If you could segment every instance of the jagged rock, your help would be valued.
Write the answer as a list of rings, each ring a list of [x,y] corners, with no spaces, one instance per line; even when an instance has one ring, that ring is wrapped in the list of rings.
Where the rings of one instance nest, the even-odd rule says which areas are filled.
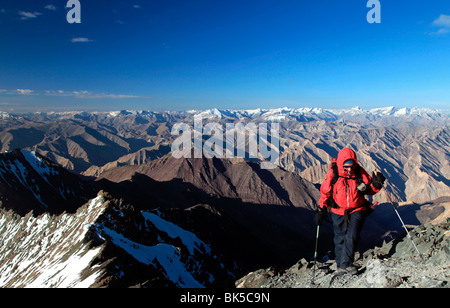
[[[263,286],[268,282],[270,278],[275,276],[277,275],[277,271],[273,268],[269,268],[267,269],[263,269],[252,272],[248,274],[244,277],[236,281],[236,284],[235,282],[237,288],[259,288]]]
[[[288,269],[289,272],[293,274],[298,274],[307,269],[309,262],[305,259],[303,258],[297,262],[298,263]]]
[[[441,288],[447,286],[448,282],[449,281],[443,281],[432,279],[428,277],[423,277],[420,281],[413,284],[412,285],[413,287],[418,288]]]

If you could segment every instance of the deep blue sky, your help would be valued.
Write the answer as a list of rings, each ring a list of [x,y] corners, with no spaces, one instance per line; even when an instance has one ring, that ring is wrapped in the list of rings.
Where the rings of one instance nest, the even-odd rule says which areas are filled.
[[[81,24],[69,24],[66,20],[67,0],[1,0],[0,7],[0,110],[11,112],[62,110],[117,110],[121,109],[176,110],[219,108],[242,109],[289,107],[349,108],[359,106],[365,109],[387,106],[450,109],[450,2],[446,0],[381,0],[381,24],[369,24],[365,18],[369,10],[366,0],[179,0],[81,0]]]

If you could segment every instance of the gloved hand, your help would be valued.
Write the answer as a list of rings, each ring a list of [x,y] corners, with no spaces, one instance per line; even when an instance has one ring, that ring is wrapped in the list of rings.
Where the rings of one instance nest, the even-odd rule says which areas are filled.
[[[381,189],[386,179],[384,175],[380,172],[373,172],[372,175],[372,182],[373,186],[377,189]]]
[[[325,218],[327,218],[327,209],[328,208],[324,207],[316,210],[316,212],[314,220],[316,224],[320,226]]]

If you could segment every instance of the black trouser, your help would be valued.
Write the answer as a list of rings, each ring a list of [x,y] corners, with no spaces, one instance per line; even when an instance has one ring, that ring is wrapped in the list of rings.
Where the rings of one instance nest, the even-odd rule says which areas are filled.
[[[362,229],[365,219],[364,211],[360,210],[349,215],[348,220],[348,225],[346,226],[345,220],[345,216],[338,215],[333,213],[331,214],[333,223],[335,251],[337,267],[344,269],[353,264],[354,258],[354,253],[358,242],[360,238],[360,233]]]

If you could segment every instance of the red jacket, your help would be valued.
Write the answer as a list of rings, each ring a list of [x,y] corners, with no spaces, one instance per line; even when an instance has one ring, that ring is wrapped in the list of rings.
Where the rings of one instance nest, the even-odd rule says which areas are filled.
[[[363,195],[358,191],[357,187],[362,181],[367,185],[367,189],[365,193],[372,196],[380,191],[372,186],[372,179],[362,167],[358,166],[361,171],[361,177],[358,179],[355,175],[354,170],[347,172],[343,167],[345,160],[353,159],[357,165],[358,163],[356,153],[352,150],[348,148],[344,148],[338,153],[337,164],[339,177],[334,185],[333,192],[331,192],[331,183],[333,176],[333,170],[330,168],[320,188],[321,196],[319,202],[319,206],[322,208],[328,206],[328,201],[332,196],[338,207],[336,208],[331,208],[332,212],[339,215],[344,215],[345,209],[354,209],[351,213],[361,210],[366,209],[363,205],[366,201]]]

